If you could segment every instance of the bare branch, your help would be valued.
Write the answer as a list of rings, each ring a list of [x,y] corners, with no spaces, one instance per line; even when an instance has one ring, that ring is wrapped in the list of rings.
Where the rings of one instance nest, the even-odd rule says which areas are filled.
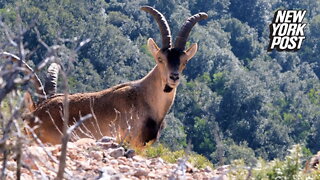
[[[75,49],[76,52],[80,50],[83,46],[91,41],[91,39],[89,38],[85,40],[80,42],[78,47],[76,48]]]
[[[37,41],[43,45],[47,50],[49,52],[51,52],[52,49],[51,49],[49,45],[47,45],[42,39],[39,31],[36,26],[34,29],[36,33],[37,37]]]
[[[15,47],[19,46],[17,44],[13,39],[8,27],[7,26],[1,19],[0,17],[0,25],[4,31],[6,36],[6,37],[11,45]]]
[[[93,107],[94,99],[90,99],[90,110],[93,117],[93,119],[94,119],[98,129],[99,133],[101,136],[102,138],[103,135],[101,131],[100,126],[97,119],[96,115],[95,115]]]
[[[69,137],[73,131],[81,125],[84,121],[93,117],[92,114],[88,114],[84,116],[79,119],[79,121],[77,121],[77,123],[68,128],[67,132],[66,132]]]
[[[17,62],[18,67],[15,69],[11,69],[11,71],[8,71],[8,74],[2,74],[2,78],[5,80],[6,84],[4,88],[0,90],[0,103],[6,95],[12,90],[15,89],[15,88],[17,84],[16,79],[20,71],[26,72],[27,74],[24,81],[28,81],[26,80],[30,79],[34,85],[36,89],[36,91],[40,97],[40,99],[46,99],[46,95],[44,91],[43,86],[40,80],[33,70],[25,61],[18,57],[13,54],[5,52],[0,52],[0,57],[4,58],[9,59],[14,62]],[[23,55],[23,52],[19,53]],[[17,83],[21,83],[23,82],[19,82]],[[16,67],[16,65],[13,66]]]
[[[15,119],[14,122],[14,124],[16,128],[17,132],[17,136],[16,147],[15,146],[16,152],[16,159],[17,167],[16,174],[17,180],[20,180],[21,178],[21,166],[22,162],[21,164],[22,152],[22,141],[21,141],[23,137],[22,136],[19,124],[18,123]]]
[[[51,120],[53,124],[57,130],[61,135],[63,135],[61,131],[56,124],[50,112],[49,111],[48,109],[46,112],[47,114],[48,112],[49,117]]]
[[[67,78],[66,73],[62,70],[61,72],[63,80],[64,86],[64,90],[63,109],[63,133],[61,151],[60,160],[58,173],[56,179],[63,179],[66,163],[67,145],[69,138],[67,132],[69,117],[69,100],[68,95],[69,97],[69,92]]]

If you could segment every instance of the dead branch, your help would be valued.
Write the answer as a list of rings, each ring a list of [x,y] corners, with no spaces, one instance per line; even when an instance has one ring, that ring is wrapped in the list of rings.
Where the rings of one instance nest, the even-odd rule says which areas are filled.
[[[17,167],[16,174],[16,178],[19,180],[21,179],[21,166],[22,150],[22,141],[21,141],[23,137],[22,136],[22,135],[19,124],[18,123],[15,119],[14,122],[14,124],[16,128],[17,134],[17,140],[15,150],[16,148],[16,159]]]
[[[68,95],[69,97],[69,91],[68,86],[66,73],[62,70],[61,72],[63,80],[64,88],[63,110],[63,133],[61,151],[60,160],[58,173],[56,179],[61,180],[59,179],[63,179],[66,163],[67,145],[69,138],[67,132],[69,117],[69,100]]]
[[[68,128],[67,132],[66,133],[69,137],[73,131],[81,125],[84,121],[93,117],[92,114],[88,114],[84,116],[79,119],[79,121],[77,121],[77,123]]]
[[[94,112],[93,106],[94,102],[94,99],[90,99],[90,110],[93,117],[93,119],[94,119],[98,129],[99,133],[101,136],[102,138],[103,135],[101,131],[100,126],[98,122],[97,118]]]

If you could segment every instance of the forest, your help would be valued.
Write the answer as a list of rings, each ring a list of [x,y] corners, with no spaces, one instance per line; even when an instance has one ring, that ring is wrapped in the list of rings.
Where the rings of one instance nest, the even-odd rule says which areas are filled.
[[[166,128],[161,132],[160,143],[174,151],[189,148],[193,151],[203,155],[215,164],[227,164],[233,160],[243,158],[248,164],[254,164],[259,157],[269,160],[285,157],[292,146],[300,144],[305,154],[314,154],[320,151],[320,47],[320,0],[297,1],[293,0],[212,0],[208,1],[200,0],[138,0],[134,1],[118,0],[50,0],[43,1],[28,0],[0,0],[0,50],[18,54],[18,50],[12,46],[9,36],[21,33],[22,29],[27,29],[23,34],[23,42],[27,63],[33,67],[38,64],[50,54],[40,41],[38,36],[49,46],[59,45],[60,49],[57,55],[67,73],[68,83],[71,93],[97,91],[125,82],[142,78],[155,66],[155,62],[146,46],[148,38],[153,38],[160,45],[161,41],[159,29],[154,19],[148,14],[140,10],[140,6],[147,5],[154,7],[167,18],[174,38],[186,19],[192,15],[201,12],[206,12],[209,17],[195,26],[191,32],[187,45],[198,43],[198,52],[188,64],[183,73],[182,81],[178,88],[175,101],[166,118]],[[307,24],[304,31],[306,37],[298,51],[268,51],[270,27],[275,12],[280,9],[307,10],[303,21]],[[35,91],[29,83],[18,87],[23,91],[28,90]],[[77,44],[85,40],[89,41],[76,51]],[[39,71],[39,75],[42,79],[45,72]]]

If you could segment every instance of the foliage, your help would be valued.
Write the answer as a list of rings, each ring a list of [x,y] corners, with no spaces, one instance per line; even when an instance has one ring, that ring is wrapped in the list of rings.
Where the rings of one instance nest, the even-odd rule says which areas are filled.
[[[97,91],[124,82],[141,78],[151,70],[155,63],[147,49],[146,44],[148,38],[153,38],[160,45],[161,39],[157,25],[152,17],[139,10],[140,6],[148,4],[155,7],[167,17],[174,38],[187,16],[202,11],[208,12],[209,18],[195,26],[191,32],[188,44],[198,43],[199,47],[196,56],[188,63],[176,95],[175,103],[166,119],[167,126],[162,133],[160,141],[176,153],[189,145],[192,151],[203,155],[218,164],[226,156],[224,163],[228,163],[240,156],[246,164],[255,162],[257,156],[268,160],[286,157],[288,148],[297,143],[302,144],[313,154],[320,150],[320,80],[319,44],[320,40],[320,5],[319,1],[303,1],[281,0],[277,1],[255,0],[245,1],[238,0],[206,1],[200,0],[176,1],[168,0],[164,1],[148,0],[127,1],[123,0],[103,1],[68,0],[54,1],[9,0],[11,1],[0,1],[0,18],[10,29],[12,33],[18,32],[19,28],[15,23],[20,15],[22,23],[26,25],[35,25],[39,31],[43,40],[49,45],[61,44],[67,49],[73,47],[71,40],[78,42],[87,38],[92,39],[74,55],[70,58],[63,56],[58,56],[69,71],[68,78],[71,92]],[[269,25],[276,9],[307,9],[305,20],[307,24],[305,32],[306,39],[303,43],[300,52],[267,52],[269,37]],[[36,32],[32,29],[27,31],[23,39],[27,52],[32,52],[30,58],[36,66],[47,55],[47,51],[37,40]],[[1,27],[0,32],[0,50],[16,53],[5,41],[7,35]],[[150,153],[156,155],[168,153],[166,148],[160,148]],[[278,164],[270,165],[270,167],[285,166],[280,160]]]
[[[245,162],[242,160],[236,160],[232,162],[231,167],[232,170],[228,173],[229,178],[243,179],[247,179],[247,177],[251,177],[253,179],[263,180],[267,179],[272,180],[281,179],[285,180],[286,179],[317,179],[320,177],[319,170],[313,169],[308,169],[307,162],[301,161],[307,156],[303,152],[303,147],[300,145],[294,145],[289,151],[289,155],[286,156],[284,160],[276,159],[269,162],[259,158],[257,165],[254,167],[247,167]]]
[[[187,159],[194,167],[199,168],[204,168],[208,166],[213,168],[213,164],[205,157],[199,154],[192,152],[193,153],[188,153],[184,150],[172,151],[170,149],[159,143],[159,144],[154,145],[150,146],[143,150],[140,154],[146,157],[152,158],[156,158],[159,157],[166,161],[171,163],[175,163],[180,159]]]

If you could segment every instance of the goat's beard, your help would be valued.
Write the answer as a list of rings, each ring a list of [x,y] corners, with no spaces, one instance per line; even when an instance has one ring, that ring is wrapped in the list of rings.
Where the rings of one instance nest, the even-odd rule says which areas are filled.
[[[174,89],[171,87],[167,84],[166,84],[163,91],[166,93],[169,93]]]

